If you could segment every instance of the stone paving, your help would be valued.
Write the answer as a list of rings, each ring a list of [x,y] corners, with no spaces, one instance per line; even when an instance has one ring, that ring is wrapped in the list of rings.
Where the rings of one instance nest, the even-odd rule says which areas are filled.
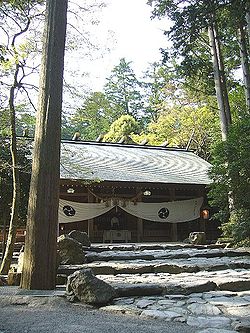
[[[98,244],[85,249],[86,264],[80,265],[60,265],[58,272],[64,282],[67,276],[79,269],[86,268],[91,268],[96,276],[110,284],[116,289],[117,296],[110,305],[100,307],[100,311],[110,312],[143,318],[151,318],[168,322],[179,322],[187,324],[199,333],[231,333],[235,332],[250,333],[250,249],[233,249],[215,245],[205,246],[193,246],[186,244]],[[26,291],[5,287],[0,294],[5,290],[9,295],[13,291],[16,295],[25,296]],[[62,285],[57,295],[62,296],[66,287]]]
[[[109,305],[101,307],[100,310],[142,317],[154,318],[158,320],[184,322],[196,329],[201,333],[215,333],[250,332],[250,254],[249,249],[226,249],[214,246],[193,246],[181,244],[143,245],[112,245],[93,246],[86,256],[88,264],[71,266],[65,265],[60,267],[60,274],[68,274],[77,269],[91,267],[97,277],[112,285],[116,289],[118,297]]]

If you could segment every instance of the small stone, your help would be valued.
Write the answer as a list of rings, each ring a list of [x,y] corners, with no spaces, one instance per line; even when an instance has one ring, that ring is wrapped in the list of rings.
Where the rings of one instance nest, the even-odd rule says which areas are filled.
[[[126,314],[139,315],[140,315],[141,311],[137,308],[133,306],[125,305],[126,306],[112,305],[108,305],[100,308],[99,309],[104,311],[111,312]]]
[[[193,314],[198,315],[202,314],[203,315],[218,315],[221,313],[220,309],[215,306],[214,306],[210,304],[198,304],[195,303],[191,304],[187,307],[189,311],[191,311]]]
[[[202,303],[206,303],[206,301],[200,298],[191,298],[187,300],[187,304],[197,303],[202,304]]]
[[[181,314],[177,312],[171,311],[163,311],[163,312],[166,317],[165,319],[167,320],[171,320],[175,319],[182,316],[181,315]]]
[[[196,333],[236,333],[236,331],[232,330],[217,329],[215,328],[209,328],[202,330]]]
[[[166,299],[167,298],[175,300],[178,299],[182,300],[187,298],[187,296],[186,295],[178,294],[180,295],[177,294],[175,295],[166,295]]]
[[[177,301],[175,304],[175,305],[180,307],[185,305],[187,303],[184,301]]]
[[[143,300],[139,300],[136,304],[137,307],[143,309],[147,308],[148,306],[154,304],[154,301],[152,300],[141,299]]]
[[[176,302],[173,300],[161,300],[157,302],[159,305],[170,305],[170,306],[174,304]]]
[[[119,305],[119,304],[122,305],[122,304],[125,305],[133,304],[135,300],[133,299],[135,298],[127,298],[123,297],[125,298],[118,298],[113,300],[113,303]]]
[[[210,304],[217,305],[222,305],[226,307],[230,307],[231,306],[235,307],[240,306],[245,306],[249,304],[249,302],[240,297],[215,297],[209,300],[208,300]]]
[[[152,310],[145,310],[141,313],[141,316],[143,316],[157,318],[162,319],[171,320],[175,318],[180,317],[181,315],[177,313],[172,311],[168,311]]]
[[[160,318],[165,319],[165,315],[163,311],[157,310],[145,310],[141,312],[140,316],[147,317]]]
[[[230,325],[231,321],[229,318],[225,317],[215,316],[217,317],[199,317],[189,316],[187,320],[187,324],[191,326],[195,326],[201,328],[228,328]]]
[[[237,295],[236,293],[231,291],[226,291],[218,290],[216,291],[211,291],[203,293],[203,298],[205,299],[217,297],[229,297]]]
[[[250,305],[246,306],[244,306],[238,307],[240,306],[234,307],[230,307],[226,308],[226,314],[227,314],[238,317],[247,318],[247,320],[250,316]]]

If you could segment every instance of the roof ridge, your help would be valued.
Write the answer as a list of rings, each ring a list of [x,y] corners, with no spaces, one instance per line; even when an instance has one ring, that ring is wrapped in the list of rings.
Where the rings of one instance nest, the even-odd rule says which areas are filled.
[[[83,145],[104,146],[109,146],[127,148],[149,149],[163,150],[166,151],[166,150],[171,151],[183,151],[193,153],[195,152],[193,150],[179,147],[160,146],[148,145],[132,144],[128,144],[113,142],[101,142],[93,141],[73,140],[69,140],[61,139],[61,143],[75,144],[79,145]],[[34,137],[28,136],[25,137],[21,136],[17,136],[17,139],[23,139],[31,141],[34,141]],[[4,139],[10,139],[10,137],[1,137]]]

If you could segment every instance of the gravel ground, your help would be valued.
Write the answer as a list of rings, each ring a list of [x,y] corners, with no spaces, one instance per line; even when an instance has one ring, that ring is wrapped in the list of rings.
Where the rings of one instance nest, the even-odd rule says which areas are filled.
[[[161,332],[168,333],[194,333],[198,331],[184,324],[176,322],[172,323],[160,320],[148,319],[142,319],[127,315],[118,315],[107,313],[79,303],[75,304],[70,303],[62,297],[43,297],[15,296],[2,296],[0,299],[0,333],[74,333],[78,332],[91,333],[95,333],[99,332],[106,333],[157,333]]]

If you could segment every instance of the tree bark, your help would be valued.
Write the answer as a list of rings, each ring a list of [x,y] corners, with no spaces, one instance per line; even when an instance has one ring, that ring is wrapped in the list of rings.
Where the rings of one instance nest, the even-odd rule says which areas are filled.
[[[249,44],[250,46],[250,6],[249,3],[246,9],[246,15],[247,29]]]
[[[238,37],[240,50],[241,64],[243,75],[243,79],[245,91],[245,95],[246,101],[247,112],[250,113],[250,73],[248,55],[247,45],[246,38],[246,32],[244,27],[242,23],[239,26],[238,33]]]
[[[212,57],[215,87],[216,94],[220,113],[220,120],[222,136],[222,140],[227,140],[228,130],[231,123],[231,116],[226,84],[225,78],[224,67],[221,54],[220,45],[216,29],[213,23],[208,28],[208,32]]]
[[[64,58],[68,0],[46,0],[46,18],[43,45],[43,49],[38,106],[38,112],[35,136],[31,182],[28,210],[26,240],[25,245],[23,269],[21,283],[21,287],[27,289],[54,289],[56,278],[56,245],[58,218],[60,167],[60,149],[62,94],[63,80]]]

